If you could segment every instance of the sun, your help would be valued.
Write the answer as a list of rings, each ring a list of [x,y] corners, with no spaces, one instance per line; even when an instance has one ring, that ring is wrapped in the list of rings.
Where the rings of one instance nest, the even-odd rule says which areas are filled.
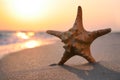
[[[16,18],[23,20],[28,20],[37,19],[37,18],[45,16],[50,13],[50,9],[52,12],[51,8],[52,10],[54,3],[53,1],[55,0],[3,0],[7,10],[9,13],[10,14]]]

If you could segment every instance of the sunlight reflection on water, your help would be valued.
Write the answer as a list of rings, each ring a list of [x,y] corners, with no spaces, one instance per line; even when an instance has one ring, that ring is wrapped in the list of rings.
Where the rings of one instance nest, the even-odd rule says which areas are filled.
[[[36,34],[33,32],[26,32],[28,33],[22,32],[16,32],[16,36],[22,39],[28,39],[33,36]]]
[[[26,42],[21,45],[22,47],[27,48],[35,48],[36,47],[45,45],[54,43],[56,41],[54,40],[30,40]]]
[[[43,45],[42,42],[42,41],[31,40],[29,41],[28,41],[23,45],[27,48],[33,48],[38,46]]]

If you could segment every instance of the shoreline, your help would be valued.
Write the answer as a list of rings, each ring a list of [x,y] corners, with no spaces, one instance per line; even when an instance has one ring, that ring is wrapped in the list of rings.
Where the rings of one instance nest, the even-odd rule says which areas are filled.
[[[0,55],[0,59],[1,59],[7,55],[17,52],[27,49],[31,49],[36,47],[40,47],[46,45],[52,44],[56,42],[57,41],[59,40],[54,39],[56,40],[50,39],[49,40],[29,40],[24,42],[13,44],[6,45],[0,46],[0,51],[1,51]],[[33,45],[32,47],[27,46],[30,45],[30,41],[33,42],[37,42],[34,44]],[[38,43],[40,44],[35,44]],[[29,44],[28,45],[28,43],[29,43]]]

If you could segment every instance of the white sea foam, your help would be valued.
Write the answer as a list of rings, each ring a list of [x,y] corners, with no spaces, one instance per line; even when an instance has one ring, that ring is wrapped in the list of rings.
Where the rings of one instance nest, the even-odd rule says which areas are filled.
[[[50,44],[56,41],[56,38],[52,36],[47,34],[44,32],[36,32],[38,33],[34,32],[9,32],[3,31],[1,32],[0,30],[0,59],[4,57],[4,56],[13,52],[19,51],[27,48],[33,48],[38,46],[47,45],[45,44]]]

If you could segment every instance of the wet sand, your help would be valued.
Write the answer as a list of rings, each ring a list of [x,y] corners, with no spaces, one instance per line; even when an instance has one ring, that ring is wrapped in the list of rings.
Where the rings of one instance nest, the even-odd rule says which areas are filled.
[[[64,66],[60,66],[56,65],[60,60],[63,54],[64,50],[62,47],[64,45],[59,41],[56,42],[56,43],[48,45],[42,46],[35,48],[31,49],[27,49],[17,52],[10,54],[6,56],[0,60],[0,80],[120,80],[120,44],[119,40],[108,35],[97,39],[94,42],[91,46],[91,50],[92,54],[96,60],[98,62],[94,64],[89,64],[85,59],[79,56],[76,56],[67,61]]]

